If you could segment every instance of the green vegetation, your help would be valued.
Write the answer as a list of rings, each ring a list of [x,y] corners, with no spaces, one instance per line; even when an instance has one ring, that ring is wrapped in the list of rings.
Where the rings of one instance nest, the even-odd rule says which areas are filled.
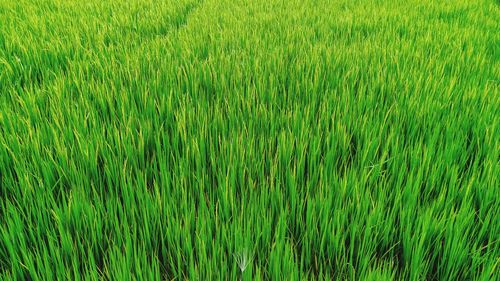
[[[494,0],[433,1],[429,0],[85,0],[0,0],[0,280],[406,280],[498,280],[500,264],[500,180],[500,4]]]

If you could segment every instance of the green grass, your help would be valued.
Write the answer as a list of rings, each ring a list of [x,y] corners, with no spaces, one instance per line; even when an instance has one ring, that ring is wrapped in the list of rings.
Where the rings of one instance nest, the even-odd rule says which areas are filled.
[[[425,1],[334,0],[0,0],[0,280],[17,280],[375,280],[498,280],[500,264],[500,6],[497,0]]]

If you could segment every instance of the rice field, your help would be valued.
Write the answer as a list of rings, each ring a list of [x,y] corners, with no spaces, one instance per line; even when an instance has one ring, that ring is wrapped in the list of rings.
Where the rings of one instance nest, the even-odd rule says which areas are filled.
[[[0,0],[0,280],[489,280],[500,280],[500,1],[494,0],[169,0]]]

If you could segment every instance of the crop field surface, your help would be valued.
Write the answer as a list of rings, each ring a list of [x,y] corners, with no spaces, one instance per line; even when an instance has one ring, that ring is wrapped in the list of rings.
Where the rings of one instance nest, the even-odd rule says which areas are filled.
[[[496,0],[286,0],[0,0],[0,280],[439,280],[500,280],[500,2]]]

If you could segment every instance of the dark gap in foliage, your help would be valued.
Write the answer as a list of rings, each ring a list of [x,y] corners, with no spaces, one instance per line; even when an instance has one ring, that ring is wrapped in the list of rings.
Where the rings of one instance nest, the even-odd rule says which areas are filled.
[[[349,142],[349,147],[348,145],[349,153],[347,159],[346,168],[349,169],[352,165],[357,156],[358,151],[360,150],[358,136],[357,138],[356,134],[351,132],[351,136]]]
[[[426,278],[428,280],[441,280],[444,278],[440,274],[440,267],[439,265],[441,261],[443,256],[444,240],[441,238],[435,236],[428,238],[430,242],[431,241],[428,252],[426,254],[426,258],[429,262],[429,267]]]
[[[355,36],[347,36],[350,38],[357,38],[359,41],[360,37],[363,40],[367,40],[370,36],[375,35],[378,30],[380,30],[380,28],[376,26],[375,22],[370,24],[366,23],[358,23],[360,24],[352,25],[350,27],[350,32]]]
[[[489,236],[488,235],[484,235],[484,237],[479,237],[479,243],[481,256],[483,256],[483,257],[488,255],[489,251],[492,251],[492,247],[494,250],[496,246],[498,249],[498,240],[491,241]],[[482,221],[481,224],[483,224]],[[495,238],[494,236],[493,239]]]
[[[219,152],[218,146],[214,146],[214,147],[216,151],[211,151],[211,143],[210,131],[208,136],[208,140],[206,140],[206,146],[204,150],[204,155],[203,157],[205,161],[204,163],[204,167],[206,172],[207,180],[209,184],[208,188],[217,188],[222,184],[218,181],[217,172],[218,174],[217,162],[212,163],[211,156],[212,152],[216,155],[220,155],[220,150]],[[210,198],[210,201],[213,202],[212,198]]]
[[[6,216],[5,211],[8,198],[5,195],[3,187],[1,185],[1,180],[0,182],[0,222],[0,226],[3,227],[6,223]],[[2,238],[0,241],[0,243],[2,243],[3,245],[4,242]]]
[[[349,141],[347,146],[347,150],[340,153],[335,160],[337,173],[341,178],[346,176],[347,173],[352,169],[357,158],[358,151],[361,150],[359,137],[353,132],[349,132]]]
[[[401,225],[401,215],[399,210],[394,218],[393,231],[396,233],[395,237],[390,240],[397,244],[391,245],[378,245],[376,249],[380,249],[377,253],[384,255],[388,250],[390,256],[386,258],[392,258],[395,264],[395,269],[398,276],[403,276],[405,272],[406,262],[404,258],[403,240],[401,228],[405,227]]]
[[[239,163],[233,166],[233,167],[235,175],[233,176],[237,179],[235,179],[235,198],[240,201],[239,202],[240,205],[245,205],[245,196],[247,188],[246,182],[247,184],[247,178],[248,178],[241,163]]]
[[[203,93],[208,97],[215,95],[216,93],[214,82],[210,76],[211,75],[207,72],[203,72],[201,79],[199,86],[200,86],[200,93]],[[195,53],[198,55],[198,59],[201,61],[206,61],[208,58],[208,48],[205,48],[200,51]]]
[[[459,22],[463,24],[466,24],[470,21],[466,20],[464,23],[464,19],[468,19],[467,18],[468,9],[464,8],[454,8],[456,9],[444,10],[440,10],[435,12],[435,14],[432,14],[432,18],[447,23],[447,24],[451,24]]]
[[[10,187],[11,191],[13,189],[12,188],[20,186],[20,183],[18,171],[14,168],[14,162],[12,159],[8,158],[9,159],[9,163],[3,168],[7,168],[5,179],[4,176],[1,172],[3,169],[0,169],[0,174],[2,174],[0,177],[0,194],[1,198],[5,198],[4,197],[9,195],[9,191],[5,189]]]
[[[7,186],[7,182],[4,178],[4,167],[0,167],[0,198],[3,199],[5,198],[6,193],[7,193],[5,189],[6,189],[5,186]],[[0,207],[0,215],[4,214],[1,212],[3,211]],[[0,219],[3,219],[3,216],[0,216]],[[4,164],[0,162],[0,166],[2,164]]]
[[[467,154],[464,166],[463,165],[462,172],[463,176],[468,175],[471,169],[475,163],[478,163],[478,170],[483,172],[484,166],[484,160],[479,151],[480,148],[477,145],[477,139],[474,134],[472,130],[469,130],[466,135],[465,144],[465,150]]]
[[[169,254],[167,251],[167,243],[165,240],[165,235],[161,230],[158,235],[159,243],[157,243],[157,246],[156,253],[159,265],[160,273],[160,274],[164,280],[168,280],[172,278],[173,275],[174,277],[174,269],[170,267]]]
[[[101,181],[102,177],[106,176],[105,175],[105,170],[106,162],[104,157],[101,151],[98,151],[97,155],[96,156],[96,166],[97,174],[94,175],[95,178],[94,179],[96,183],[102,182]]]
[[[419,194],[418,201],[419,205],[429,204],[437,199],[440,194],[440,192],[432,183],[428,183],[425,179],[419,184],[418,190],[420,191]]]
[[[9,269],[13,266],[7,261],[11,260],[7,257],[9,256],[3,256],[1,253],[2,253],[7,250],[3,248],[0,244],[0,277],[5,276],[9,271]]]
[[[393,245],[382,244],[380,240],[375,249],[375,259],[381,263],[386,261],[390,263],[390,262],[394,262],[394,269],[397,276],[402,276],[404,272],[405,265],[403,261],[403,247],[400,239],[390,241],[392,242],[396,241]]]
[[[2,57],[3,57],[5,53],[4,50],[7,50],[7,47],[5,43],[6,43],[5,37],[3,33],[4,32],[0,32],[0,55],[2,55]]]
[[[10,268],[12,267],[12,261],[9,257],[9,255],[5,239],[1,236],[0,237],[3,239],[0,239],[0,273],[4,273],[5,272]],[[2,194],[1,198],[0,207],[0,226],[2,229],[6,227],[8,227],[8,225],[6,221],[7,220],[5,212],[6,204],[7,206],[8,199]]]
[[[351,227],[350,230],[345,233],[345,238],[343,242],[343,246],[346,252],[346,259],[351,262],[350,263],[350,264],[355,271],[359,268],[359,263],[360,257],[358,252],[362,241],[359,232],[354,234],[355,235],[351,235],[352,229]]]
[[[187,25],[188,19],[192,12],[202,4],[204,0],[199,0],[195,2],[187,4],[186,6],[180,13],[176,18],[174,22],[175,29],[179,29],[186,25]]]
[[[397,34],[397,37],[400,39],[398,40],[409,39],[408,37],[412,34],[409,30],[407,26],[398,26],[396,30]]]
[[[18,271],[13,273],[14,279],[15,280],[22,280],[31,281],[33,280],[27,268],[21,266],[20,271]]]
[[[304,162],[303,174],[301,175],[297,175],[297,178],[302,180],[299,182],[297,182],[298,185],[303,187],[305,188],[310,180],[310,167],[309,157],[310,159],[309,153],[306,152],[302,161]],[[308,142],[306,145],[306,151],[309,151],[310,144]]]
[[[104,274],[106,266],[105,259],[109,254],[110,252],[110,245],[108,245],[107,240],[108,239],[104,239],[104,241],[103,241],[98,244],[96,242],[97,249],[93,251],[94,258],[95,262],[95,266],[98,270],[100,273]],[[86,258],[88,258],[88,254],[87,252]],[[82,262],[82,266],[84,265]],[[83,271],[84,272],[87,270]]]
[[[96,162],[90,164],[96,166],[91,168],[91,174],[90,179],[91,185],[95,185],[93,188],[99,192],[98,197],[103,198],[110,196],[110,194],[113,194],[113,184],[106,176],[105,172],[107,163],[103,155],[101,150],[99,150],[96,155]]]
[[[95,116],[98,116],[100,120],[105,121],[109,121],[116,117],[112,113],[113,108],[117,108],[116,105],[116,99],[113,99],[111,104],[105,98],[101,92],[101,94],[97,94],[91,93],[93,94],[88,94],[85,96],[89,101],[92,106],[93,107],[90,108],[95,110]]]
[[[60,173],[56,171],[55,174],[58,182],[55,186],[53,190],[54,193],[55,191],[55,201],[59,204],[63,203],[64,201],[69,195],[71,189],[71,185],[69,180],[65,175]]]
[[[285,235],[286,239],[290,241],[293,246],[293,250],[295,254],[296,257],[300,257],[302,253],[303,244],[302,242],[304,230],[299,224],[298,221],[305,221],[304,219],[297,216],[296,215],[295,219],[291,219],[288,223],[288,230]],[[304,212],[300,212],[300,210],[296,210],[298,211],[296,212],[301,214]],[[309,229],[315,226],[308,225]]]
[[[321,258],[317,250],[315,249],[311,249],[311,261],[312,265],[308,268],[308,271],[311,276],[318,277],[321,273],[321,266],[322,268]]]
[[[149,133],[146,137],[142,159],[144,159],[144,163],[138,167],[139,171],[143,171],[145,175],[146,179],[146,187],[148,191],[152,192],[156,182],[156,176],[160,173],[159,168],[157,161],[157,153],[156,149],[155,140],[156,133]]]

